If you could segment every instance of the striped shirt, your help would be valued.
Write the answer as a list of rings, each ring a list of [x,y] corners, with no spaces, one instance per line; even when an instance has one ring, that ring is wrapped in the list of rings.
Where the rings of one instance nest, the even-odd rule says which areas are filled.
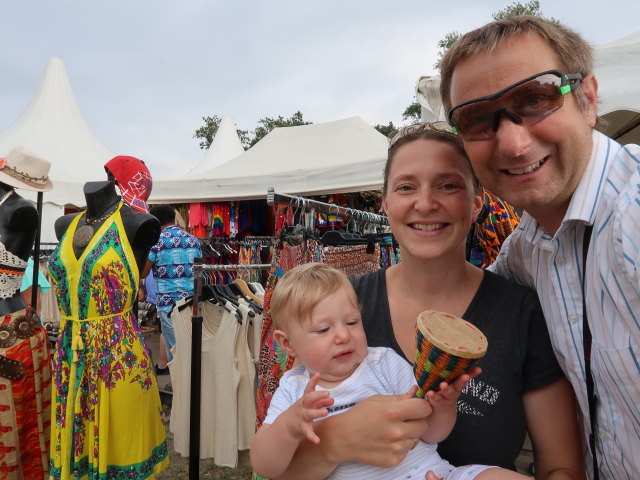
[[[492,270],[537,290],[547,322],[552,343],[560,364],[573,386],[582,412],[584,441],[586,446],[590,427],[583,352],[583,297],[581,289],[583,274],[582,247],[585,225],[593,225],[585,276],[587,316],[593,339],[591,361],[597,404],[596,446],[601,479],[640,479],[640,145],[622,146],[600,133],[593,131],[593,155],[573,196],[561,226],[552,238],[528,213],[524,215],[519,226],[506,241]],[[592,464],[589,451],[585,446],[585,457],[588,469]]]

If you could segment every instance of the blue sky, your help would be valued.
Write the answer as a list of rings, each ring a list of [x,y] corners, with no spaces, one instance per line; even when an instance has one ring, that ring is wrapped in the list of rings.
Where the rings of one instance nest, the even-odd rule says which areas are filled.
[[[136,156],[146,161],[154,173],[160,176],[195,164],[204,155],[192,133],[202,124],[202,115],[230,115],[241,129],[252,130],[260,117],[281,115],[289,116],[299,109],[308,121],[323,122],[358,115],[371,124],[392,122],[399,123],[403,109],[413,101],[415,83],[420,75],[433,74],[438,41],[453,30],[464,32],[489,21],[492,14],[512,2],[491,0],[459,0],[455,2],[367,0],[258,0],[234,1],[202,0],[164,1],[21,0],[1,2],[3,72],[0,76],[0,132],[10,126],[25,108],[34,93],[49,57],[62,58],[80,109],[93,132],[112,152]],[[606,43],[638,30],[640,2],[634,0],[582,1],[541,0],[541,11],[580,31],[591,44]]]

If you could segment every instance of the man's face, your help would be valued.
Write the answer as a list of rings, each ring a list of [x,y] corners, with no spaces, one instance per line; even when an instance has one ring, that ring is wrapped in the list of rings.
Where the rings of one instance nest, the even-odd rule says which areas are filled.
[[[526,209],[543,224],[557,228],[565,213],[572,195],[590,158],[592,143],[591,130],[596,121],[595,108],[597,84],[593,75],[587,75],[580,86],[591,103],[586,111],[580,110],[574,92],[565,95],[562,107],[541,120],[528,125],[514,123],[507,115],[501,115],[497,130],[492,138],[474,141],[464,141],[464,145],[479,179],[486,188],[517,207]],[[451,103],[454,107],[464,102],[495,93],[525,78],[551,69],[564,70],[559,58],[543,39],[534,34],[525,34],[502,44],[492,52],[466,57],[455,67],[450,91]]]

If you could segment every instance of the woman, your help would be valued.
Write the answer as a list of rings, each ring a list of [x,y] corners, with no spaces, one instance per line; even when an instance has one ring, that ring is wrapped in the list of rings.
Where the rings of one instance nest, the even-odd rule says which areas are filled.
[[[391,268],[353,279],[361,304],[369,345],[391,347],[411,362],[415,354],[414,332],[417,315],[424,310],[446,311],[463,317],[483,330],[489,341],[489,351],[480,364],[484,373],[476,378],[459,405],[458,420],[453,434],[437,448],[441,455],[455,465],[479,463],[512,467],[528,428],[533,445],[537,479],[585,478],[573,393],[555,361],[536,294],[470,264],[464,257],[468,230],[482,208],[482,192],[460,143],[454,135],[424,125],[409,128],[397,135],[390,147],[384,178],[383,205],[400,248],[402,261]],[[419,408],[412,400],[377,397],[355,407],[332,422],[328,419],[316,425],[321,445],[316,449],[306,445],[300,449],[288,473],[304,473],[304,478],[323,478],[338,463],[349,460],[380,465],[393,465],[411,448],[413,433],[420,423]]]

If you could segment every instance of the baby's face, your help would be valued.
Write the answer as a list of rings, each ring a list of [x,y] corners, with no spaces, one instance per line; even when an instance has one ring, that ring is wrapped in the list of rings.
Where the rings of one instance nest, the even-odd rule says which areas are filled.
[[[312,373],[320,373],[320,380],[319,385],[328,388],[335,386],[350,376],[364,359],[367,354],[367,340],[362,324],[361,316],[353,290],[342,287],[324,299],[314,308],[309,319],[300,323],[293,321],[288,329],[288,337],[299,361]]]

